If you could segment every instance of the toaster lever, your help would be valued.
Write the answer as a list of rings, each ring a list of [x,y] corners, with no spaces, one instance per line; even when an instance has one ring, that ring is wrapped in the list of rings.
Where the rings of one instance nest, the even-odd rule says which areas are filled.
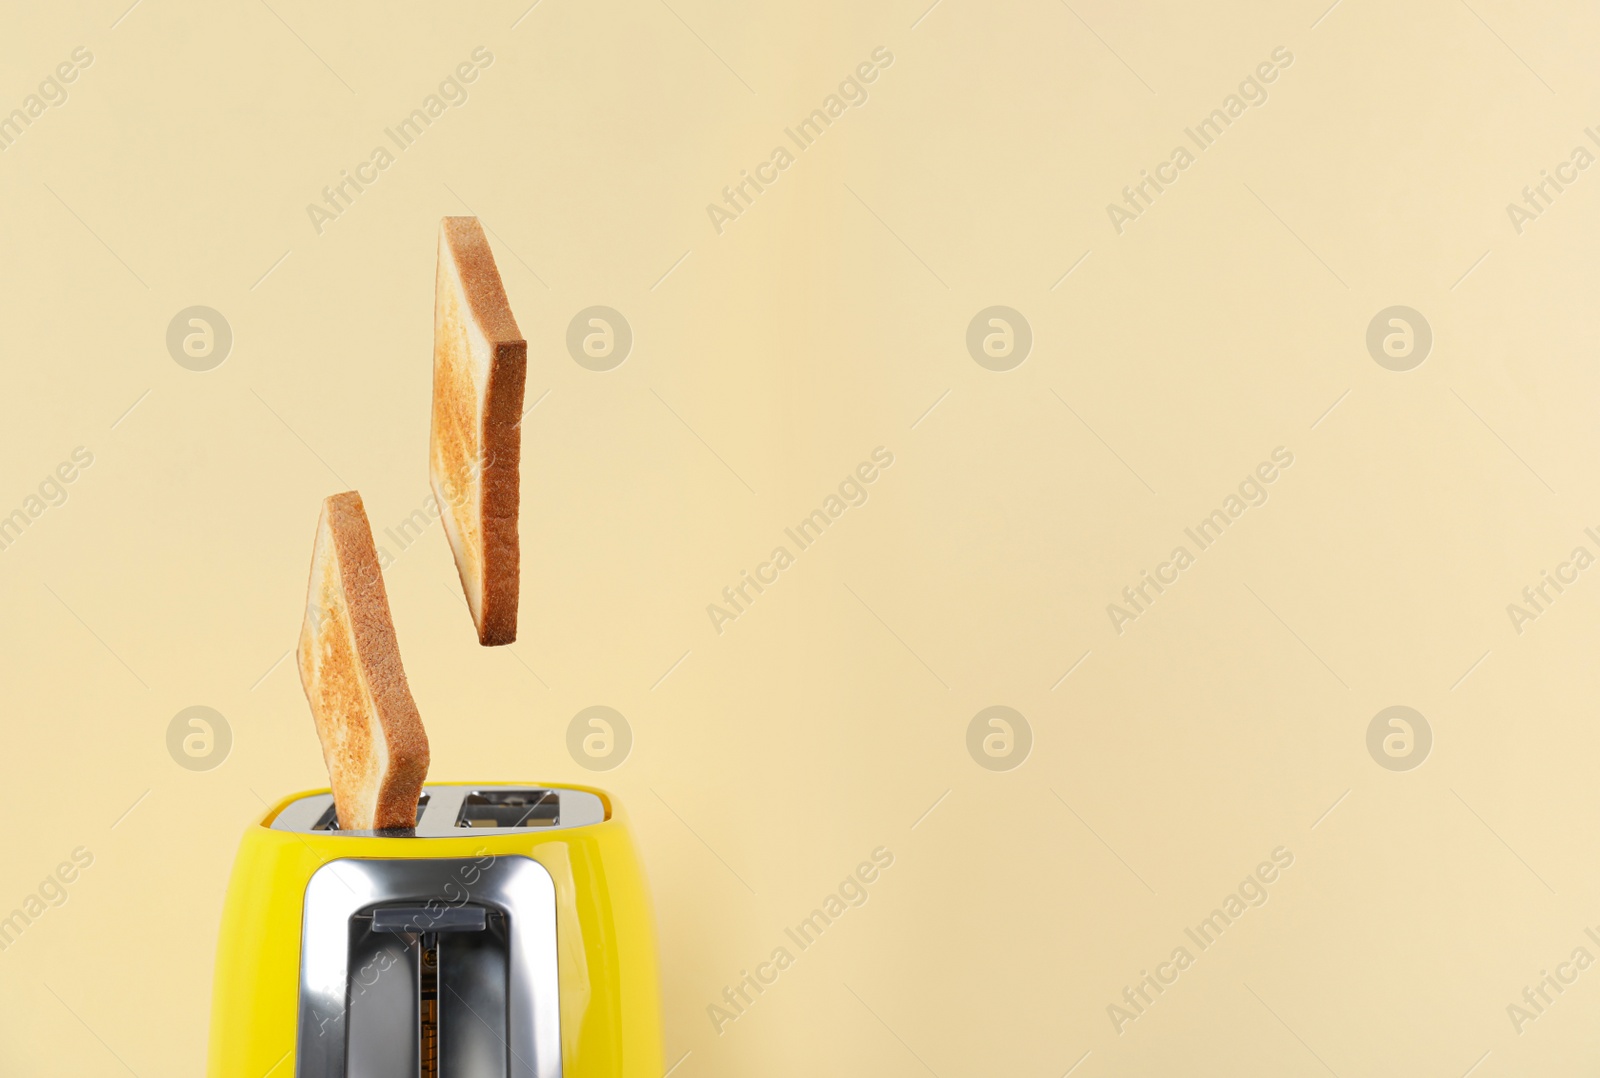
[[[480,906],[448,906],[439,908],[423,907],[385,907],[373,910],[371,927],[374,932],[401,933],[429,933],[483,931],[487,928],[487,910]]]

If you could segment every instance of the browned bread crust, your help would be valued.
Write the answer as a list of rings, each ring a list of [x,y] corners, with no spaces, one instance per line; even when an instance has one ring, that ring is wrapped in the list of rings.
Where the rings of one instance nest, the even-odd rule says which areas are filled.
[[[445,217],[441,224],[435,310],[435,353],[429,477],[482,645],[510,644],[516,639],[519,591],[520,422],[526,376],[526,344],[512,315],[491,249],[481,226],[475,217]]]
[[[417,803],[429,764],[429,744],[403,669],[378,559],[360,494],[351,491],[325,499],[314,548],[307,607],[298,648],[298,666],[327,764],[341,830],[371,830],[415,827]]]

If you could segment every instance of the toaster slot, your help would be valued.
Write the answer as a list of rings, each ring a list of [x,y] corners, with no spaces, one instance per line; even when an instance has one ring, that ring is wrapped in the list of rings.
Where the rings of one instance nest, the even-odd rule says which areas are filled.
[[[508,1028],[508,943],[505,915],[493,913],[484,932],[453,933],[440,939],[438,979],[438,1042],[440,1078],[506,1078],[510,1073],[510,1032]],[[530,1060],[517,1063],[516,1074],[531,1073]]]
[[[311,831],[336,831],[340,830],[337,818],[336,805],[330,804],[312,826]],[[419,824],[430,798],[429,793],[425,791],[419,796],[417,811],[417,819]]]
[[[349,977],[346,1006],[347,1040],[345,1078],[389,1078],[420,1073],[419,1009],[421,993],[421,961],[416,937],[374,930],[370,915],[351,919]]]
[[[419,986],[419,1015],[418,1034],[419,1078],[439,1078],[438,972],[439,958],[437,937],[425,938],[419,946],[419,963],[421,972]]]
[[[435,903],[422,906],[380,907],[352,918],[352,941],[347,1072],[348,1078],[374,1078],[416,1074],[420,1078],[506,1078],[508,1071],[508,934],[505,914],[479,906]]]
[[[456,823],[459,828],[504,828],[554,826],[559,824],[559,796],[555,790],[528,788],[517,789],[480,790],[469,792],[464,799]]]

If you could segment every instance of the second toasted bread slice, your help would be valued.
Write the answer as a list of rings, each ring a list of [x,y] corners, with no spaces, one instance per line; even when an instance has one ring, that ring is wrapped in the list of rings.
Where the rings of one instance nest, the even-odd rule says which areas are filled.
[[[519,589],[520,422],[526,375],[526,344],[511,313],[490,246],[476,217],[446,217],[441,223],[436,281],[433,396],[430,448],[430,482],[482,645],[510,644],[516,638]]]
[[[429,745],[402,666],[378,559],[360,495],[353,491],[326,498],[316,534],[306,612],[298,647],[298,664],[328,769],[341,830],[373,830],[415,827],[418,799],[429,766]]]

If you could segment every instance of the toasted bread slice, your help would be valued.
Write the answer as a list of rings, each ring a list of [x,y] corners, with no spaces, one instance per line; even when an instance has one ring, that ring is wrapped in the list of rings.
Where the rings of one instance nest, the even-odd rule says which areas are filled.
[[[445,217],[441,224],[436,282],[433,397],[430,448],[430,482],[482,645],[507,645],[516,639],[519,589],[520,422],[526,375],[526,344],[511,313],[492,252],[476,217]]]
[[[298,649],[298,664],[328,769],[341,830],[374,830],[415,827],[418,800],[429,765],[429,744],[402,666],[376,551],[360,495],[352,491],[325,499],[315,541],[307,606]]]

